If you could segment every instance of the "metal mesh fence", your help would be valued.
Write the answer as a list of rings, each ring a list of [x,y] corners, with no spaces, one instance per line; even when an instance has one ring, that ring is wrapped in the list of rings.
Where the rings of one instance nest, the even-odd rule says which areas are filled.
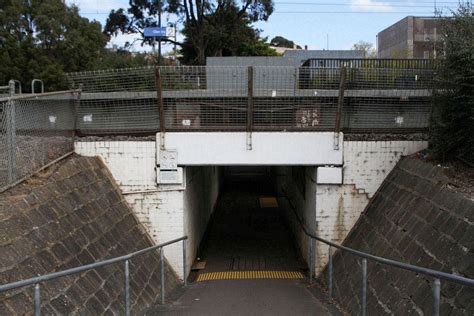
[[[30,175],[48,163],[72,151],[74,145],[73,140],[75,119],[74,118],[74,103],[75,97],[71,91],[31,96],[15,96],[0,100],[0,149],[0,191],[19,180]]]
[[[423,68],[416,69],[386,68],[347,68],[342,82],[342,68],[290,67],[189,66],[181,67],[140,68],[68,74],[72,85],[83,89],[77,124],[79,133],[87,135],[144,133],[151,134],[160,131],[187,131],[191,130],[228,131],[289,131],[308,130],[321,131],[334,130],[339,119],[345,132],[418,132],[428,127],[434,70]]]

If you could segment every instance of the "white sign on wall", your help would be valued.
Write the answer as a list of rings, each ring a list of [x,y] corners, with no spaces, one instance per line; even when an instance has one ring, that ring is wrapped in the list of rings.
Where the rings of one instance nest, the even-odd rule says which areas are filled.
[[[178,158],[177,151],[175,150],[160,150],[159,160],[160,170],[177,170],[178,168]]]

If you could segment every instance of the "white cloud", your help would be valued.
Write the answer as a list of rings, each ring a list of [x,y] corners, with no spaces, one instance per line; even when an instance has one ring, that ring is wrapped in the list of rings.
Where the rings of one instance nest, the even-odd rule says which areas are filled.
[[[392,7],[389,3],[377,1],[369,0],[351,0],[351,6],[352,10],[357,11],[376,11],[389,12],[394,11],[394,7]]]

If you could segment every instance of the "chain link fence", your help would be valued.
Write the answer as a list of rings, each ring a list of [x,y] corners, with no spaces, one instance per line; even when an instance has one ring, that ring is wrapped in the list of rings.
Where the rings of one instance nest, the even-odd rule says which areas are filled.
[[[75,91],[65,91],[38,95],[16,96],[0,99],[0,149],[0,192],[35,172],[51,162],[74,150],[75,108],[77,97]]]
[[[405,133],[425,131],[429,126],[434,70],[425,68],[360,68],[275,67],[206,66],[187,66],[183,67],[153,67],[74,73],[67,75],[74,88],[82,87],[81,105],[78,110],[77,132],[84,135],[125,134],[151,134],[161,131],[312,131],[332,131],[340,124],[345,133]],[[341,71],[345,72],[343,81]]]

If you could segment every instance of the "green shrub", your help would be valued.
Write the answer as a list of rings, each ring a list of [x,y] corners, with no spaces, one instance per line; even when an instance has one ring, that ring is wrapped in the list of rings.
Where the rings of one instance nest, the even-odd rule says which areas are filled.
[[[473,4],[466,3],[461,5],[452,18],[445,18],[443,22],[445,53],[436,81],[436,90],[434,95],[433,104],[432,126],[430,138],[430,147],[436,159],[443,161],[447,161],[458,158],[474,163],[474,27]]]

